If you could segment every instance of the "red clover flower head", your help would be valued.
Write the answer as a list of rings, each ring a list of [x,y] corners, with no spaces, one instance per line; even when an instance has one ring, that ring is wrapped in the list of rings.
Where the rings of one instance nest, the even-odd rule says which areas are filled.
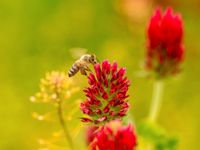
[[[173,14],[173,12],[172,8],[168,8],[165,12],[166,13],[162,14],[160,9],[157,9],[154,14],[150,20],[147,31],[148,43],[147,48],[148,46],[147,55],[147,61],[146,65],[147,69],[155,71],[159,77],[163,77],[168,75],[177,73],[179,71],[179,67],[180,63],[183,59],[184,55],[183,40],[183,22],[181,16],[178,14]]]
[[[134,150],[136,147],[137,143],[136,134],[134,130],[132,125],[124,126],[121,125],[121,122],[117,121],[111,121],[111,122],[107,124],[101,128],[99,130],[96,134],[93,140],[90,145],[91,150]]]
[[[109,63],[109,61],[105,60],[100,64],[99,63],[94,66],[95,73],[90,73],[88,77],[88,81],[89,85],[90,86],[86,87],[84,91],[87,98],[86,99],[80,106],[83,113],[87,115],[87,117],[82,118],[83,123],[84,122],[90,122],[96,124],[104,124],[110,120],[119,119],[124,116],[125,116],[127,111],[129,107],[129,105],[126,99],[128,97],[127,93],[130,83],[130,82],[125,75],[126,69],[124,68],[119,68],[118,70],[117,64],[116,62],[112,64]]]
[[[93,141],[95,137],[97,132],[98,132],[99,128],[100,127],[96,126],[92,125],[93,126],[88,126],[86,129],[86,134],[85,132],[86,138],[85,136],[86,142],[88,145]]]

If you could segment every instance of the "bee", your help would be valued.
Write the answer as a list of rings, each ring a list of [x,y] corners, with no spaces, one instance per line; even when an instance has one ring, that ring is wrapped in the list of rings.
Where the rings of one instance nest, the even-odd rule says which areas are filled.
[[[83,55],[79,58],[81,59],[76,60],[75,62],[69,70],[68,72],[68,76],[70,77],[74,76],[80,69],[81,74],[83,75],[87,75],[87,71],[91,71],[88,66],[90,64],[95,65],[97,62],[96,56],[93,54],[86,54],[84,55]]]

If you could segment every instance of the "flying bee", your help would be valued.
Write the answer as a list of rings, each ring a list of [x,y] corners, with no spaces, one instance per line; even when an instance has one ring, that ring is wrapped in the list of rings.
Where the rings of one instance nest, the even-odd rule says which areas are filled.
[[[97,62],[96,56],[93,54],[87,54],[83,55],[76,61],[75,62],[69,70],[68,72],[68,76],[70,77],[74,76],[80,69],[81,74],[83,75],[87,75],[87,72],[85,71],[91,71],[88,66],[90,64],[95,65]]]

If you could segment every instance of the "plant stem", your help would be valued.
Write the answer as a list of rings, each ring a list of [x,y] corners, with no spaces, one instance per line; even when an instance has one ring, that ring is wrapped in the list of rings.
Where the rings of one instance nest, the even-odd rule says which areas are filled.
[[[71,150],[75,150],[74,149],[72,138],[70,135],[65,122],[62,109],[62,102],[60,99],[58,102],[58,115],[61,126],[63,129],[64,134],[69,145]]]
[[[162,101],[162,97],[164,86],[164,82],[162,80],[158,80],[154,82],[153,89],[152,101],[149,114],[149,120],[153,122],[155,122],[158,116],[161,106]]]

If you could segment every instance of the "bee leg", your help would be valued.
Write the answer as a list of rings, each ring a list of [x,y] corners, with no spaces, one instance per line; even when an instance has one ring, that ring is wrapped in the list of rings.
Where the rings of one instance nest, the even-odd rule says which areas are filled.
[[[91,73],[91,69],[87,66],[86,66],[83,68],[87,71],[90,71]]]
[[[83,67],[82,69],[80,69],[81,74],[83,75],[87,75],[86,71]]]

